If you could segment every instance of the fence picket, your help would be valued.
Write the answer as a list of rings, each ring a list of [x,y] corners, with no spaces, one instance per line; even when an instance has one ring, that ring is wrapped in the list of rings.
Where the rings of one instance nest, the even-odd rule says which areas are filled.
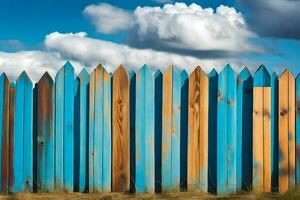
[[[0,130],[0,148],[1,154],[0,152],[1,157],[0,172],[0,186],[1,184],[0,189],[2,194],[6,194],[8,193],[9,181],[9,98],[10,84],[6,74],[3,73],[0,77]]]
[[[38,141],[36,142],[37,146],[37,187],[42,191],[47,191],[49,192],[54,190],[54,128],[54,111],[55,107],[54,102],[54,83],[50,75],[46,72],[39,81],[37,85],[37,121],[38,119],[37,128],[37,138],[34,138]]]
[[[130,187],[130,114],[129,81],[129,77],[127,72],[122,64],[113,74],[113,83],[112,90],[113,94],[112,109],[113,115],[112,138],[112,152],[112,191],[117,192],[122,192],[129,191]]]
[[[253,80],[249,70],[245,67],[240,73],[237,78],[237,151],[236,149],[237,155],[237,190],[245,189],[249,190],[251,186],[252,174],[252,116],[253,88]]]
[[[279,110],[278,117],[279,121],[278,125],[279,129],[279,192],[287,192],[289,188],[293,188],[295,185],[295,80],[292,74],[286,69],[279,79]]]

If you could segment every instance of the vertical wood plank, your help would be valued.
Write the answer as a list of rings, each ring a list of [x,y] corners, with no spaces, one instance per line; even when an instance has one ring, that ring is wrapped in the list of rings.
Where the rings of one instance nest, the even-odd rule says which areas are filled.
[[[6,74],[3,73],[0,78],[0,94],[1,98],[0,99],[0,135],[1,165],[0,169],[1,175],[0,179],[1,181],[1,192],[2,194],[6,194],[8,193],[9,185],[9,100],[10,84]]]
[[[299,187],[300,185],[300,74],[298,74],[298,76],[296,78],[296,90],[295,88],[296,94],[296,172],[295,170],[296,176],[296,186]]]
[[[13,153],[15,149],[14,150],[15,132],[14,130],[15,126],[15,111],[16,93],[16,85],[15,83],[11,83],[10,87],[9,96],[9,101],[10,99],[9,106],[9,153],[10,151],[9,158],[9,192],[11,192],[11,193],[15,191],[14,184],[14,173],[13,162],[14,160]]]
[[[87,191],[87,168],[88,140],[88,113],[89,111],[88,106],[89,92],[88,94],[89,84],[89,75],[85,68],[79,73],[79,74],[76,80],[75,93],[75,102],[74,107],[75,117],[74,121],[75,129],[74,147],[75,157],[75,166],[74,186],[76,189],[76,191],[83,192]]]
[[[145,64],[139,71],[136,75],[136,139],[136,183],[136,192],[154,192],[154,179],[155,175],[154,170],[155,170],[154,165],[154,102],[154,77],[152,73],[148,67]]]
[[[261,66],[256,72],[254,76],[253,99],[253,165],[252,163],[253,170],[253,178],[252,180],[253,190],[257,192],[271,192],[271,171],[270,167],[271,163],[271,149],[270,145],[271,139],[271,124],[270,120],[271,110],[271,101],[270,76],[268,72],[264,66]]]
[[[37,185],[38,189],[42,191],[46,191],[50,192],[54,190],[54,83],[50,75],[46,72],[38,82],[37,97],[37,121],[38,119],[37,128],[37,156]]]
[[[190,76],[189,85],[189,123],[188,146],[188,189],[198,189],[205,192],[207,191],[207,187],[208,181],[207,177],[208,171],[208,78],[199,66],[192,72]]]
[[[112,134],[113,139],[112,172],[112,190],[115,192],[124,192],[130,189],[130,132],[129,128],[130,122],[129,118],[130,114],[129,100],[129,77],[123,65],[120,65],[113,75],[113,103],[112,107],[113,109],[113,119]]]
[[[286,69],[279,79],[279,116],[278,114],[279,120],[279,192],[286,192],[290,188],[294,187],[295,183],[295,81],[293,75]]]
[[[222,194],[227,193],[231,193],[236,191],[236,85],[236,78],[234,72],[228,64],[219,75],[218,90],[218,111],[217,140],[217,193]]]
[[[180,97],[181,79],[179,71],[172,66],[171,66],[164,72],[163,79],[163,106],[162,121],[163,119],[162,128],[162,191],[180,190]]]
[[[278,187],[278,77],[275,72],[273,72],[271,78],[271,97],[272,95],[271,104],[271,153],[271,171],[272,175],[271,179],[272,191],[277,191]]]
[[[89,147],[91,156],[89,165],[94,165],[90,167],[91,171],[90,178],[90,191],[98,192],[103,191],[107,192],[111,191],[111,148],[111,95],[111,83],[110,76],[102,66],[103,65],[98,65],[91,75],[90,80],[90,134]]]
[[[252,173],[252,118],[253,84],[253,80],[249,70],[245,67],[240,73],[237,78],[237,189],[239,190],[243,189],[250,190],[252,177],[251,171]]]

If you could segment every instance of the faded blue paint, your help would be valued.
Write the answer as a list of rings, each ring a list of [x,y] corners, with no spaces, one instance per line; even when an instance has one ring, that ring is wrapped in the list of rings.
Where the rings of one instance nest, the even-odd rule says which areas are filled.
[[[5,97],[4,91],[4,87],[5,75],[3,72],[0,77],[0,160],[2,160],[2,144],[4,135],[3,130],[3,126],[4,104],[4,95]],[[0,162],[0,192],[2,192],[2,165]]]
[[[298,74],[298,76],[296,78],[296,172],[295,170],[296,176],[296,186],[300,187],[300,74]]]
[[[237,171],[236,169],[237,177],[237,189],[240,190],[244,189],[249,190],[251,185],[252,173],[252,113],[252,109],[253,103],[252,105],[253,95],[253,80],[249,70],[245,67],[240,73],[237,78],[237,150],[236,148],[237,156]]]
[[[56,149],[55,170],[55,185],[57,190],[64,190],[68,192],[72,192],[74,184],[74,99],[75,95],[74,82],[74,69],[68,61],[59,71],[56,76],[56,132],[55,145]]]
[[[276,73],[274,71],[271,76],[271,181],[272,191],[276,191],[278,187],[278,147],[279,143],[278,138],[278,77]]]
[[[139,71],[136,75],[136,139],[136,166],[136,183],[135,187],[137,192],[154,192],[154,183],[155,173],[154,162],[155,164],[154,155],[154,92],[154,77],[152,73],[148,67],[145,64]]]
[[[74,106],[75,133],[74,145],[75,151],[75,164],[74,168],[75,172],[74,180],[75,186],[76,191],[83,192],[87,191],[87,155],[88,127],[88,103],[89,95],[88,91],[89,87],[89,75],[85,68],[79,74],[75,82],[75,108]]]
[[[216,172],[217,164],[217,119],[217,104],[218,82],[218,74],[214,68],[209,74],[209,103],[208,107],[209,111],[208,138],[208,191],[212,193],[216,193],[217,175],[217,170]]]
[[[218,119],[217,134],[217,193],[220,194],[228,193],[232,193],[236,191],[236,126],[236,78],[234,72],[228,64],[219,75],[218,90],[218,114],[217,121]]]

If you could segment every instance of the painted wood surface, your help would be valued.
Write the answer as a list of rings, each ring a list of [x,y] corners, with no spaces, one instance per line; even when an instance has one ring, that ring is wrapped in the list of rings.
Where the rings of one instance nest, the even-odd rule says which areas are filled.
[[[197,67],[190,76],[189,81],[189,100],[188,125],[189,129],[188,138],[188,178],[188,189],[192,190],[197,189],[202,191],[207,192],[208,184],[208,91],[208,78],[204,72],[202,71],[200,67]]]
[[[296,168],[295,172],[296,178],[296,186],[299,187],[300,185],[300,74],[298,74],[296,78],[295,86],[296,104]]]
[[[236,78],[233,70],[228,64],[219,75],[218,84],[218,105],[217,118],[218,122],[217,129],[217,193],[219,194],[232,193],[236,191]]]
[[[49,192],[54,191],[54,155],[55,149],[54,144],[54,111],[55,107],[54,96],[55,98],[54,82],[49,74],[46,72],[39,81],[37,85],[37,121],[37,138],[35,138],[37,146],[37,182],[37,186],[39,191],[45,191]]]
[[[278,113],[278,77],[276,73],[274,71],[271,76],[271,126],[271,181],[272,191],[277,191],[278,189]]]
[[[74,87],[74,68],[68,61],[58,72],[55,79],[56,79],[55,90],[56,95],[55,98],[56,106],[55,135],[55,189],[59,191],[63,190],[68,192],[72,192],[74,188],[74,95],[75,92]]]
[[[155,164],[154,155],[154,113],[155,109],[154,92],[154,75],[145,64],[138,72],[136,75],[136,121],[135,125],[136,127],[135,144],[136,150],[135,154],[136,165],[135,186],[136,192],[149,192],[154,193]]]
[[[208,107],[209,111],[208,138],[208,192],[215,193],[216,193],[217,175],[217,139],[217,109],[218,81],[218,74],[214,68],[208,75],[209,79],[209,98]]]
[[[293,188],[295,185],[295,124],[295,80],[292,74],[287,70],[285,70],[279,79],[279,112],[278,117],[279,121],[278,126],[279,124],[279,192],[287,192],[289,188]]]
[[[180,72],[171,65],[164,73],[163,78],[163,94],[162,123],[162,191],[178,191],[180,188],[180,103],[181,81]]]
[[[110,76],[102,66],[98,65],[95,70],[91,73],[90,80],[90,104],[89,117],[90,115],[89,124],[89,192],[111,192],[111,102],[111,80]]]
[[[252,105],[253,99],[253,80],[249,70],[245,67],[239,74],[237,78],[237,151],[236,149],[237,155],[237,167],[236,171],[237,175],[237,189],[240,190],[244,189],[249,190],[251,189],[252,171],[252,109],[253,103]]]
[[[0,77],[0,148],[1,154],[0,152],[1,157],[0,174],[0,190],[2,194],[6,194],[8,193],[9,185],[9,136],[9,103],[10,83],[6,75],[6,74],[3,73]]]
[[[253,97],[253,163],[252,165],[253,169],[253,173],[252,186],[254,191],[259,192],[271,192],[271,128],[271,91],[270,84],[271,78],[267,70],[264,66],[261,66],[256,72],[254,76]]]
[[[113,96],[112,105],[113,118],[112,135],[112,146],[113,144],[112,151],[112,192],[122,192],[129,191],[130,187],[130,119],[129,121],[130,113],[130,109],[129,102],[130,104],[129,91],[129,77],[123,65],[120,65],[113,75],[113,81],[112,92]]]

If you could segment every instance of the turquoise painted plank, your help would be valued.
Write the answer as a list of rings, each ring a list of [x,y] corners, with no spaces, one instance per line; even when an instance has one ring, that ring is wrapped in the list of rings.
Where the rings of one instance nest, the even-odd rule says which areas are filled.
[[[257,71],[255,73],[253,81],[253,86],[256,87],[270,87],[271,85],[271,78],[269,73],[264,65],[261,65]]]
[[[55,188],[58,192],[59,191],[63,190],[63,185],[64,181],[63,180],[63,138],[64,112],[64,70],[62,67],[57,73],[55,79]]]
[[[209,130],[208,137],[208,191],[211,193],[216,193],[217,175],[217,128],[216,124],[217,114],[217,108],[218,80],[218,74],[214,68],[209,74],[209,125],[208,132]]]
[[[171,140],[172,150],[171,155],[172,183],[172,188],[176,190],[180,190],[180,137],[181,133],[180,132],[180,111],[181,101],[180,103],[181,97],[181,79],[179,70],[173,68],[172,74],[172,120],[172,129]]]
[[[187,155],[188,135],[188,98],[189,78],[188,74],[186,70],[182,70],[180,74],[181,80],[181,96],[180,103],[181,101],[180,110],[180,187],[183,189],[187,189]],[[206,178],[207,173],[202,173],[200,172],[201,176],[200,174],[201,185],[204,185],[204,187],[207,187],[207,176]]]
[[[271,76],[271,181],[272,191],[276,191],[278,187],[278,147],[279,143],[278,138],[278,91],[278,77],[276,73],[274,71]]]
[[[228,193],[232,193],[236,191],[236,115],[236,78],[234,72],[228,64],[219,75],[218,90],[218,114],[217,118],[218,122],[217,129],[217,193],[220,194]]]
[[[94,137],[95,117],[95,94],[94,84],[95,86],[95,71],[92,71],[90,75],[90,79],[89,98],[89,126],[88,145],[88,190],[89,192],[93,192],[94,190],[94,158],[93,154],[94,144]]]
[[[64,186],[64,190],[68,192],[73,192],[74,184],[74,96],[75,98],[74,91],[74,68],[68,61],[64,66],[64,113],[63,136],[63,158],[64,166],[63,164]]]
[[[253,103],[252,105],[253,95],[253,80],[249,70],[245,67],[240,73],[237,78],[237,150],[236,148],[237,156],[237,189],[239,190],[243,189],[250,190],[252,177],[251,170],[252,172],[252,109]]]
[[[111,75],[103,68],[103,99],[103,152],[103,176],[102,180],[103,182],[102,191],[105,192],[110,192],[111,190],[111,154],[112,156],[111,149],[112,138],[111,131],[111,115],[112,117],[111,110],[111,99],[112,101],[111,92]]]
[[[136,183],[135,187],[137,192],[154,192],[154,183],[155,173],[154,162],[155,164],[154,155],[154,92],[154,77],[152,73],[148,67],[145,64],[139,71],[136,75],[136,150]]]
[[[296,78],[296,114],[296,173],[296,186],[300,187],[300,74],[298,74],[298,75]]]
[[[74,166],[76,170],[74,178],[74,183],[76,179],[75,189],[80,192],[85,192],[87,189],[87,158],[88,150],[87,152],[88,145],[87,147],[88,127],[88,101],[89,95],[88,97],[89,81],[89,75],[85,68],[79,73],[75,83],[76,84],[75,89],[76,90],[75,94],[75,111],[74,109],[75,115],[75,137],[74,141],[75,155],[75,161],[76,165]]]
[[[162,95],[162,81],[163,83],[162,72],[159,70],[157,70],[154,75],[155,79],[155,90],[154,88],[155,96],[155,141],[154,139],[155,147],[155,192],[161,192],[161,168],[162,148]]]

